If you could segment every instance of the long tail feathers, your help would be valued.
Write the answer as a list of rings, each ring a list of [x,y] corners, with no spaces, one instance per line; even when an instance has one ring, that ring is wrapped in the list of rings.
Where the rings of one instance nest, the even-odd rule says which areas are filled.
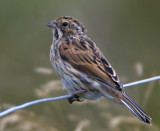
[[[153,119],[139,106],[132,100],[124,93],[123,92],[121,102],[125,105],[131,110],[133,114],[145,123],[151,125],[150,121]]]

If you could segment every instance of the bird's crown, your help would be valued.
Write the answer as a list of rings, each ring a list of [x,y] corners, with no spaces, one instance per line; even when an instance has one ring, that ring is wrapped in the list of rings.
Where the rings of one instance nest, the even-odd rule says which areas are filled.
[[[87,31],[84,25],[82,24],[84,23],[82,23],[76,19],[70,16],[64,16],[57,18],[54,20],[49,22],[47,25],[53,28],[58,30],[59,32],[60,30],[63,36],[65,35],[66,37],[66,35],[69,36],[84,35],[85,35]]]

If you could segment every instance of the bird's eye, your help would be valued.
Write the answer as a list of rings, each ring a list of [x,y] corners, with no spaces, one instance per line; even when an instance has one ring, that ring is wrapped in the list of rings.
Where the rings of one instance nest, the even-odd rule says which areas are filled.
[[[68,24],[68,22],[64,22],[63,25],[63,26],[67,26]]]

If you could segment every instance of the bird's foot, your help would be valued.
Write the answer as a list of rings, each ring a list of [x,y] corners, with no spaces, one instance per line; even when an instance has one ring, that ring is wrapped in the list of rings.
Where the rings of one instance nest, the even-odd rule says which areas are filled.
[[[71,104],[76,101],[81,102],[85,100],[79,99],[81,98],[77,95],[73,95],[73,97],[69,98],[68,97],[68,102]]]
[[[81,91],[76,91],[68,94],[72,95],[72,97],[68,99],[68,102],[71,104],[75,101],[81,102],[85,100],[80,99],[80,96],[79,98],[78,94],[82,94],[86,92],[85,90],[79,90]]]

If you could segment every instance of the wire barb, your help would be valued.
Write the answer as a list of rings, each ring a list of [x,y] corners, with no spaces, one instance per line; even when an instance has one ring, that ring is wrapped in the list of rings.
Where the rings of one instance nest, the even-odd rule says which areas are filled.
[[[68,95],[55,97],[53,98],[49,98],[41,99],[29,102],[23,104],[18,106],[12,107],[1,112],[0,113],[0,118],[5,116],[17,110],[23,109],[27,107],[41,103],[47,102],[54,101],[62,100],[71,98],[74,96],[71,94]],[[154,77],[138,81],[126,84],[123,85],[124,89],[125,88],[136,85],[145,83],[153,81],[158,80],[160,79],[160,76],[155,76],[157,77]],[[82,92],[81,90],[80,92],[76,92],[76,94],[81,94]]]

